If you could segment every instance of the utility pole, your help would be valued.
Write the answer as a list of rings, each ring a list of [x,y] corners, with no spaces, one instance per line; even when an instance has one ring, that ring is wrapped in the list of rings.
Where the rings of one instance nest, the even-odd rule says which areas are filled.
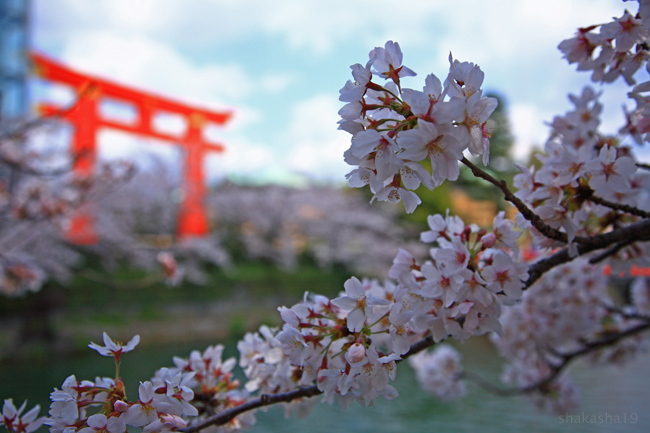
[[[0,120],[11,121],[27,117],[28,102],[27,78],[29,69],[28,57],[30,33],[29,28],[30,0],[0,0]]]

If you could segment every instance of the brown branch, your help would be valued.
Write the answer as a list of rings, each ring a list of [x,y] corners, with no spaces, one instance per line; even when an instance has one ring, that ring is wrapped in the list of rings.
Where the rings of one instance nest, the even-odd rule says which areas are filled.
[[[617,314],[627,319],[635,319],[650,322],[650,316],[627,312],[615,306],[604,303],[600,303],[602,307],[607,310],[611,313]]]
[[[470,168],[474,175],[491,183],[497,187],[503,192],[505,199],[513,204],[520,212],[540,233],[548,238],[562,242],[567,243],[568,239],[566,234],[545,224],[542,219],[529,208],[528,208],[524,202],[513,194],[509,189],[506,182],[502,180],[500,181],[477,167],[464,157],[461,162]],[[576,243],[596,247],[589,250],[604,248],[613,242],[622,240],[621,238],[614,241],[610,241],[604,244],[602,237],[611,233],[587,237],[577,236],[572,240]],[[612,205],[607,207],[617,207],[631,214],[642,216],[646,218],[650,217],[650,213],[625,205],[621,205],[614,203],[595,197],[595,199]]]
[[[568,248],[561,249],[550,257],[541,260],[532,265],[529,269],[529,278],[525,283],[525,288],[529,287],[541,277],[546,272],[552,268],[561,264],[571,261],[579,256],[604,248],[616,243],[631,241],[646,241],[650,240],[650,220],[646,220],[609,232],[591,237],[592,243],[577,245],[578,254],[575,256],[570,255]]]
[[[21,123],[15,128],[6,132],[0,133],[0,141],[11,140],[22,138],[26,133],[38,127],[64,117],[72,111],[77,105],[80,98],[88,94],[91,91],[90,86],[79,92],[79,93],[74,101],[68,105],[63,107],[48,115],[38,117],[32,120]]]
[[[495,386],[473,374],[468,372],[463,373],[461,377],[477,382],[482,387],[502,395],[514,395],[531,392],[552,382],[563,369],[575,358],[614,343],[620,339],[636,334],[650,327],[650,321],[639,326],[601,340],[587,344],[584,348],[575,352],[566,354],[556,354],[564,360],[559,366],[553,367],[553,373],[548,377],[526,388],[504,389]],[[248,401],[242,405],[227,410],[205,420],[201,423],[182,431],[186,433],[194,433],[213,425],[223,425],[231,421],[237,416],[245,412],[262,407],[284,402],[290,402],[299,398],[310,397],[321,394],[316,385],[306,387],[302,387],[286,393],[271,395],[265,394],[256,399]],[[650,238],[650,220],[646,220],[614,231],[591,237],[590,243],[578,245],[578,256],[586,254],[605,247],[623,239],[645,240]],[[564,248],[552,256],[535,263],[529,270],[529,279],[525,282],[527,289],[546,272],[557,265],[572,261],[575,257],[569,255],[568,248]],[[412,345],[408,353],[402,356],[403,360],[435,344],[433,338],[429,336],[424,339]]]
[[[588,198],[588,200],[600,205],[607,207],[644,218],[650,218],[650,213],[629,205],[621,204],[612,202],[592,194]]]
[[[597,264],[609,257],[617,253],[624,248],[629,245],[633,243],[638,241],[638,239],[627,239],[617,243],[612,246],[612,247],[608,249],[596,256],[592,257],[589,261],[590,264]]]
[[[93,91],[93,86],[85,86],[78,94],[75,100],[68,105],[60,108],[48,115],[43,115],[31,120],[23,122],[13,129],[0,133],[0,143],[9,140],[15,140],[23,138],[28,132],[48,123],[56,121],[68,115],[71,111],[75,109],[80,99]],[[59,176],[67,173],[71,171],[72,166],[62,168],[53,170],[42,171],[27,166],[20,161],[12,160],[0,155],[0,160],[11,168],[17,170],[36,176],[47,177]],[[75,159],[79,156],[80,155],[75,155]]]
[[[650,164],[640,163],[636,163],[636,165],[639,169],[640,168],[647,170],[650,170]]]
[[[301,387],[293,391],[273,395],[263,394],[258,398],[247,402],[243,404],[224,411],[219,414],[215,415],[196,425],[180,431],[187,433],[194,433],[211,426],[216,426],[223,425],[231,421],[237,416],[243,413],[262,407],[284,402],[290,402],[296,399],[306,397],[311,397],[322,393],[316,385],[306,387]]]
[[[557,230],[544,223],[542,219],[536,214],[520,199],[513,194],[509,189],[506,182],[502,180],[498,180],[473,164],[465,157],[460,161],[467,166],[475,176],[491,183],[502,191],[506,200],[512,203],[527,220],[542,234],[548,238],[562,242],[567,244],[568,240],[566,233]],[[575,241],[580,242],[576,236]],[[583,241],[589,238],[582,238]]]

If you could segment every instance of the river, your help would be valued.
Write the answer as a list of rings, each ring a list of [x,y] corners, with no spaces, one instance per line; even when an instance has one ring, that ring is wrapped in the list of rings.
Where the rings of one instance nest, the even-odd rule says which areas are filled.
[[[353,403],[347,410],[340,409],[338,405],[318,404],[307,418],[286,420],[281,409],[272,407],[267,413],[257,411],[257,423],[250,432],[256,433],[331,432],[339,431],[384,433],[401,432],[522,432],[531,433],[554,432],[650,432],[650,353],[643,353],[623,368],[612,366],[594,368],[579,360],[569,371],[580,389],[582,405],[571,414],[553,415],[539,413],[522,397],[499,397],[469,383],[467,396],[459,401],[443,402],[425,393],[417,384],[412,369],[401,364],[394,384],[401,396],[392,401],[378,399],[372,407],[366,408]],[[115,373],[112,361],[89,349],[86,353],[54,360],[47,356],[27,362],[6,362],[0,365],[0,398],[12,398],[17,406],[26,398],[30,404],[39,403],[43,407],[49,406],[48,393],[55,387],[59,387],[67,376],[75,372],[77,379],[91,379],[97,376],[111,376]],[[156,367],[171,366],[172,355],[187,356],[192,348],[204,349],[200,345],[168,347],[141,347],[123,356],[121,373],[127,387],[128,396],[134,398],[137,394],[137,381],[149,379]],[[486,340],[476,339],[458,347],[464,357],[465,368],[492,380],[498,377],[501,361]],[[227,343],[226,355],[234,357],[236,341]]]

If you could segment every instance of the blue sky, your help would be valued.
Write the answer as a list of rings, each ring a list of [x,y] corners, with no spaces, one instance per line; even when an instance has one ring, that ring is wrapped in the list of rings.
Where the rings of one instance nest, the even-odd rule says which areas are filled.
[[[211,180],[227,177],[295,182],[307,175],[322,180],[342,181],[350,168],[343,162],[342,153],[349,145],[349,134],[336,130],[339,90],[350,77],[350,64],[365,63],[369,50],[391,39],[401,43],[405,64],[419,74],[402,85],[421,89],[425,75],[434,73],[443,79],[448,71],[449,51],[459,60],[478,63],[485,73],[484,89],[505,95],[516,139],[516,157],[525,156],[532,145],[545,142],[547,127],[543,124],[570,108],[566,92],[578,93],[589,80],[588,74],[575,72],[575,67],[567,64],[556,47],[561,40],[571,37],[578,26],[609,22],[613,16],[621,16],[626,6],[636,11],[636,3],[605,0],[488,1],[474,0],[357,1],[257,0],[33,0],[33,46],[79,70],[211,108],[233,108],[236,117],[226,129],[215,131],[212,137],[227,145],[227,153],[208,157],[205,167]],[[176,158],[178,149],[108,131],[101,133],[101,156],[109,158],[152,151]],[[602,97],[606,107],[603,124],[606,131],[615,131],[622,121],[621,108],[627,88],[620,80]]]

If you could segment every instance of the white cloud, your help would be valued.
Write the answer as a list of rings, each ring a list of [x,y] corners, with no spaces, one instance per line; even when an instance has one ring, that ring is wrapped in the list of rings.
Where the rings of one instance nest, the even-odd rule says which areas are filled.
[[[337,130],[336,124],[339,119],[337,112],[341,104],[333,95],[325,94],[319,94],[295,104],[292,110],[292,122],[288,127],[288,133],[282,137],[288,148],[286,151],[288,167],[300,173],[316,177],[323,177],[336,181],[343,181],[345,174],[351,170],[343,161],[343,154],[350,144],[350,137],[347,133]]]
[[[110,32],[93,32],[85,35],[84,39],[73,39],[66,47],[62,58],[71,66],[86,73],[98,75],[139,88],[153,91],[202,104],[209,104],[215,107],[228,105],[228,101],[237,101],[249,96],[255,87],[254,80],[237,64],[197,66],[193,65],[170,47],[144,37],[128,37]]]
[[[548,135],[549,129],[543,122],[548,114],[542,112],[536,105],[530,104],[517,104],[511,106],[509,113],[512,130],[515,139],[515,143],[513,147],[514,158],[519,161],[525,161],[534,147],[542,148]]]
[[[59,45],[64,60],[80,69],[209,107],[235,107],[235,117],[225,129],[216,128],[212,138],[227,145],[222,171],[255,173],[272,164],[282,169],[316,173],[337,178],[349,170],[342,160],[342,153],[349,145],[349,135],[336,130],[338,104],[335,92],[325,94],[319,84],[336,75],[348,74],[348,56],[362,54],[349,62],[363,62],[369,49],[390,39],[401,42],[405,63],[421,75],[404,84],[420,88],[426,75],[432,72],[445,79],[450,49],[459,60],[477,62],[486,73],[484,88],[501,92],[509,103],[517,158],[526,155],[531,144],[543,144],[549,131],[543,123],[571,108],[565,93],[578,92],[589,79],[588,74],[575,72],[575,67],[568,65],[556,48],[561,40],[571,37],[577,27],[610,21],[611,17],[622,15],[624,4],[610,0],[559,0],[511,2],[488,2],[481,0],[455,2],[411,1],[408,7],[397,7],[393,1],[332,0],[327,2],[241,0],[235,3],[229,0],[99,0],[91,2],[84,0],[36,0],[36,42],[46,47]],[[603,125],[609,131],[615,131],[620,121],[620,106],[625,99],[625,87],[616,83],[615,91],[602,96],[606,106]],[[237,57],[237,50],[256,61],[246,48],[268,43],[269,53],[249,70]],[[296,94],[294,83],[304,76],[314,83],[309,93]],[[231,48],[228,62],[218,56],[222,47]],[[285,57],[294,59],[283,65]],[[268,138],[260,138],[262,130]]]
[[[294,80],[294,74],[286,73],[281,74],[269,74],[263,75],[259,81],[260,87],[260,91],[270,93],[279,93],[287,89],[291,84]]]

